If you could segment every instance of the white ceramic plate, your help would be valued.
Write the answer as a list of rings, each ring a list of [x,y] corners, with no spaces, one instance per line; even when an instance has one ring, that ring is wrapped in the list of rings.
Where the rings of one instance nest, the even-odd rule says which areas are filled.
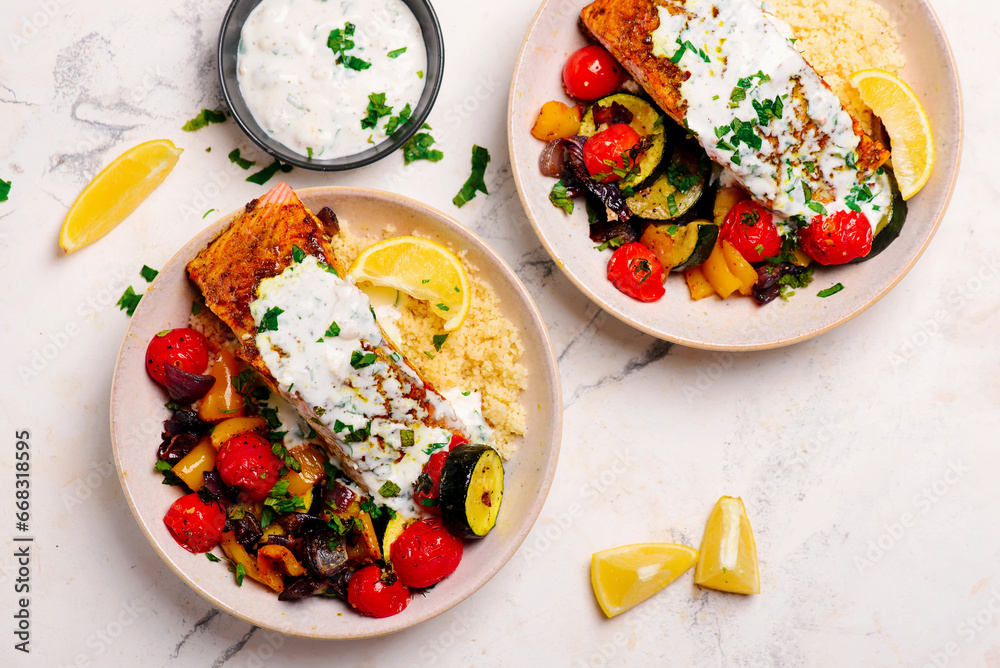
[[[597,252],[588,236],[587,216],[581,205],[571,217],[552,205],[547,198],[555,180],[541,176],[537,162],[543,143],[529,135],[541,105],[548,100],[569,101],[561,86],[561,70],[569,54],[587,43],[578,27],[579,13],[588,0],[545,0],[527,34],[516,65],[510,92],[508,138],[515,182],[530,221],[554,261],[580,289],[605,310],[625,322],[656,337],[694,347],[719,350],[764,350],[804,341],[840,325],[873,305],[905,275],[926,248],[945,212],[957,174],[961,149],[962,107],[956,68],[946,37],[926,0],[878,0],[896,19],[907,64],[900,75],[912,86],[927,110],[936,137],[936,167],[926,187],[909,202],[909,215],[900,237],[880,256],[859,265],[817,270],[815,282],[786,302],[780,300],[760,308],[750,299],[733,298],[725,301],[713,298],[692,302],[682,279],[672,275],[664,298],[652,304],[639,303],[618,292],[605,277],[610,251]],[[841,282],[846,290],[827,299],[817,298],[817,291]]]
[[[500,296],[503,314],[521,331],[525,349],[522,362],[529,372],[528,385],[520,400],[528,409],[528,429],[515,456],[506,465],[506,483],[502,509],[495,529],[483,541],[466,541],[464,557],[457,571],[425,596],[415,596],[403,614],[383,619],[370,619],[354,613],[343,601],[316,597],[296,602],[280,602],[272,591],[248,579],[239,588],[224,566],[183,550],[166,530],[161,518],[178,495],[177,489],[161,484],[162,476],[153,470],[163,421],[168,415],[165,392],[147,377],[143,358],[148,341],[162,329],[186,326],[197,290],[186,276],[185,265],[226,227],[238,211],[227,215],[193,239],[162,270],[137,308],[118,356],[111,396],[111,424],[115,459],[122,487],[136,520],[157,553],[190,586],[218,607],[253,624],[293,635],[332,639],[371,637],[405,629],[449,610],[485,584],[510,558],[527,535],[541,509],[553,479],[560,442],[562,406],[559,378],[548,336],[535,305],[512,269],[479,238],[444,214],[404,197],[366,189],[326,187],[298,191],[300,198],[313,212],[330,205],[346,229],[365,227],[378,234],[386,224],[393,224],[398,234],[421,233],[467,251],[467,257]]]

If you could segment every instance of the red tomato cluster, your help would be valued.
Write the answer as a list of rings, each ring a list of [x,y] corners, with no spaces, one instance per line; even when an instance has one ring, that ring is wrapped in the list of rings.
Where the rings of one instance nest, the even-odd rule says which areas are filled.
[[[626,170],[631,169],[639,158],[637,155],[627,166],[625,161],[629,153],[640,144],[641,139],[637,132],[630,126],[626,124],[614,124],[602,131],[595,134],[586,141],[583,147],[583,158],[588,171],[593,178],[602,175],[601,182],[608,183],[620,180],[620,176],[612,171],[613,169]]]
[[[278,480],[279,472],[283,465],[283,461],[273,454],[270,443],[255,433],[242,433],[225,442],[219,451],[216,466],[222,480],[229,486],[238,488],[248,500],[257,501],[265,499]]]
[[[217,545],[222,535],[226,517],[218,503],[208,503],[201,499],[197,493],[191,493],[176,500],[171,506],[164,517],[164,523],[175,539],[183,548],[193,553],[202,553],[210,551]]]
[[[563,67],[563,83],[568,94],[577,99],[591,101],[607,96],[619,89],[626,77],[621,67],[605,49],[596,45],[590,45],[582,48],[572,54]]]

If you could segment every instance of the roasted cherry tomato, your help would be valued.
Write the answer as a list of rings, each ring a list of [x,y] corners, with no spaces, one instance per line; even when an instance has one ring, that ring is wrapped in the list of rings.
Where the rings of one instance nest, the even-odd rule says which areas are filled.
[[[641,243],[636,242],[623,245],[615,251],[608,264],[608,278],[619,291],[628,296],[643,302],[651,302],[659,300],[665,293],[664,284],[664,268],[651,249]]]
[[[583,100],[596,100],[611,94],[620,88],[626,77],[622,68],[602,46],[592,45],[581,48],[570,56],[563,69],[563,81],[566,91],[573,97]]]
[[[146,353],[146,367],[149,374],[160,384],[165,384],[165,364],[171,364],[184,371],[202,375],[208,365],[208,341],[201,333],[189,328],[179,328],[159,332],[149,343]]]
[[[771,213],[761,205],[751,200],[744,200],[733,206],[726,218],[720,233],[722,239],[729,242],[749,263],[758,262],[781,253],[782,243]]]
[[[590,137],[585,143],[582,151],[585,164],[591,176],[607,175],[600,180],[607,183],[619,180],[621,177],[611,172],[613,168],[622,169],[631,168],[638,156],[626,167],[627,152],[636,147],[641,140],[637,132],[630,126],[626,124],[615,124]]]
[[[469,443],[468,439],[464,436],[458,433],[453,433],[453,434],[449,443],[448,450],[449,452],[458,446]]]
[[[220,542],[226,519],[225,514],[217,503],[207,503],[200,498],[197,493],[191,493],[176,500],[168,510],[164,517],[165,524],[177,542],[184,548],[193,553],[204,553],[214,548]]]
[[[463,552],[463,542],[448,531],[440,518],[430,517],[418,521],[410,525],[392,544],[390,557],[394,571],[402,583],[409,587],[423,588],[436,584],[455,571],[461,560]]]
[[[440,514],[439,501],[440,481],[442,472],[449,452],[443,450],[433,453],[423,467],[422,472],[418,478],[413,495],[413,502],[428,512],[436,515]],[[456,440],[453,436],[452,443]]]
[[[409,589],[398,580],[390,577],[388,582],[383,577],[382,569],[375,565],[369,565],[357,571],[352,575],[348,587],[348,603],[364,616],[380,618],[392,616],[401,612],[407,607],[410,599]]]
[[[809,225],[799,231],[799,239],[802,250],[811,258],[822,265],[838,265],[845,264],[857,258],[867,256],[872,248],[873,231],[867,218],[862,212],[840,211],[826,217],[819,215],[815,216]]]
[[[256,501],[264,500],[277,481],[284,462],[272,453],[270,443],[255,433],[242,433],[226,441],[219,450],[216,466],[220,476],[227,485],[236,487],[242,491],[249,500]]]

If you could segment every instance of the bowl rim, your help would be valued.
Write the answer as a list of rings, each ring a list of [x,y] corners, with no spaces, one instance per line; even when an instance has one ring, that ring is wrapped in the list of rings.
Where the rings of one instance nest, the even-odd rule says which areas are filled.
[[[606,302],[571,271],[559,257],[555,249],[531,213],[521,171],[514,158],[515,152],[514,140],[515,132],[514,106],[517,97],[520,69],[523,58],[531,49],[529,40],[549,6],[566,0],[543,0],[527,29],[516,59],[508,97],[507,118],[507,148],[510,156],[515,187],[526,215],[536,235],[550,256],[565,276],[593,303],[627,325],[659,339],[697,349],[730,352],[751,352],[777,349],[806,341],[819,336],[848,322],[875,305],[907,275],[929,246],[946,214],[956,187],[964,146],[965,111],[960,76],[953,50],[938,16],[928,0],[918,0],[928,11],[932,22],[943,39],[946,50],[945,64],[953,74],[958,105],[956,111],[957,130],[955,159],[943,201],[935,220],[920,247],[903,269],[875,296],[842,318],[824,326],[811,328],[794,337],[760,344],[721,344],[703,341],[668,333],[628,315],[612,304]]]
[[[158,542],[140,516],[129,486],[119,442],[115,413],[119,395],[125,391],[120,382],[119,371],[136,319],[131,319],[117,354],[111,383],[109,421],[112,450],[118,480],[134,520],[157,555],[181,580],[203,598],[225,612],[257,626],[295,637],[331,640],[347,640],[377,637],[399,632],[431,620],[454,608],[478,591],[509,563],[535,525],[551,489],[560,454],[563,425],[562,384],[550,335],[536,304],[525,286],[511,266],[475,232],[465,227],[452,217],[419,201],[401,195],[364,187],[322,186],[295,190],[300,198],[318,195],[372,198],[389,205],[399,205],[411,212],[434,218],[459,236],[468,236],[490,260],[496,263],[521,301],[526,305],[528,320],[534,324],[542,343],[541,355],[544,365],[535,375],[548,386],[547,391],[552,396],[553,420],[542,441],[549,453],[547,465],[522,522],[502,549],[503,556],[489,571],[479,571],[477,581],[473,586],[460,591],[447,607],[429,611],[427,616],[395,624],[381,620],[383,627],[372,633],[365,632],[336,635],[291,631],[253,617],[209,592],[161,550]],[[196,242],[211,243],[225,228],[225,222],[238,215],[242,207],[225,214],[189,239],[163,266],[171,266],[188,256]],[[150,286],[150,291],[156,287],[157,277]]]
[[[416,106],[419,110],[403,125],[403,129],[380,143],[362,152],[325,161],[311,160],[295,153],[275,140],[272,145],[263,140],[252,126],[258,125],[252,116],[249,120],[243,117],[233,104],[234,98],[246,103],[237,81],[229,82],[225,72],[224,59],[228,52],[225,47],[225,36],[233,14],[238,7],[249,2],[259,4],[265,0],[232,0],[225,14],[219,30],[216,52],[216,68],[221,90],[230,114],[246,136],[256,145],[277,160],[307,170],[325,172],[348,171],[372,164],[393,153],[417,133],[430,114],[437,100],[443,80],[445,64],[445,47],[440,22],[430,0],[402,0],[408,7],[412,2],[421,5],[428,13],[431,31],[421,30],[425,46],[430,50],[431,43],[436,46],[439,56],[435,61],[428,60],[428,70],[424,78],[425,87]],[[426,90],[431,90],[425,105],[421,107]],[[364,156],[352,160],[353,156]]]

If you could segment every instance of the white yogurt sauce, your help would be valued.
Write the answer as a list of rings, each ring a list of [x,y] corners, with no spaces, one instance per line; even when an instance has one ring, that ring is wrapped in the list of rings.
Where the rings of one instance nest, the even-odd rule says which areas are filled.
[[[883,221],[892,199],[888,179],[883,170],[859,174],[856,164],[859,137],[854,133],[851,116],[781,31],[788,31],[787,25],[777,25],[762,12],[760,4],[747,0],[686,0],[681,13],[674,14],[665,6],[658,7],[660,24],[651,34],[654,55],[675,62],[691,76],[679,86],[687,109],[684,121],[714,161],[723,165],[748,190],[782,217],[804,220],[845,210],[862,211],[874,229]]]
[[[255,120],[271,137],[298,154],[320,160],[347,156],[361,152],[386,139],[386,124],[401,114],[407,105],[414,110],[424,87],[426,52],[419,24],[402,0],[263,0],[251,13],[242,28],[237,70],[240,89]],[[370,64],[369,68],[358,71],[336,62],[340,54],[327,46],[332,30],[344,30],[348,23],[355,25],[354,35],[345,37],[355,44],[341,53]],[[391,115],[381,117],[374,128],[363,128],[361,122],[367,115],[370,94],[385,93],[385,105],[392,107]]]
[[[482,415],[482,398],[479,391],[467,391],[460,388],[454,388],[442,393],[455,410],[460,420],[464,423],[470,434],[472,444],[492,444],[492,431],[485,421]]]
[[[453,434],[449,430],[424,424],[430,413],[417,401],[407,396],[414,386],[425,387],[414,369],[385,342],[367,296],[352,283],[330,272],[310,254],[299,263],[292,264],[279,275],[262,280],[250,309],[259,330],[255,342],[265,363],[283,392],[296,395],[311,408],[323,426],[335,435],[342,449],[350,455],[373,498],[410,518],[419,514],[412,501],[413,486],[432,452],[446,448]],[[449,402],[430,389],[424,398],[437,419],[458,423],[460,417]],[[276,331],[260,331],[268,312],[275,313],[275,309],[282,309],[275,318]],[[397,496],[384,496],[378,492],[386,482],[392,482],[401,489]],[[374,351],[392,357],[395,367],[380,358],[362,359]]]

